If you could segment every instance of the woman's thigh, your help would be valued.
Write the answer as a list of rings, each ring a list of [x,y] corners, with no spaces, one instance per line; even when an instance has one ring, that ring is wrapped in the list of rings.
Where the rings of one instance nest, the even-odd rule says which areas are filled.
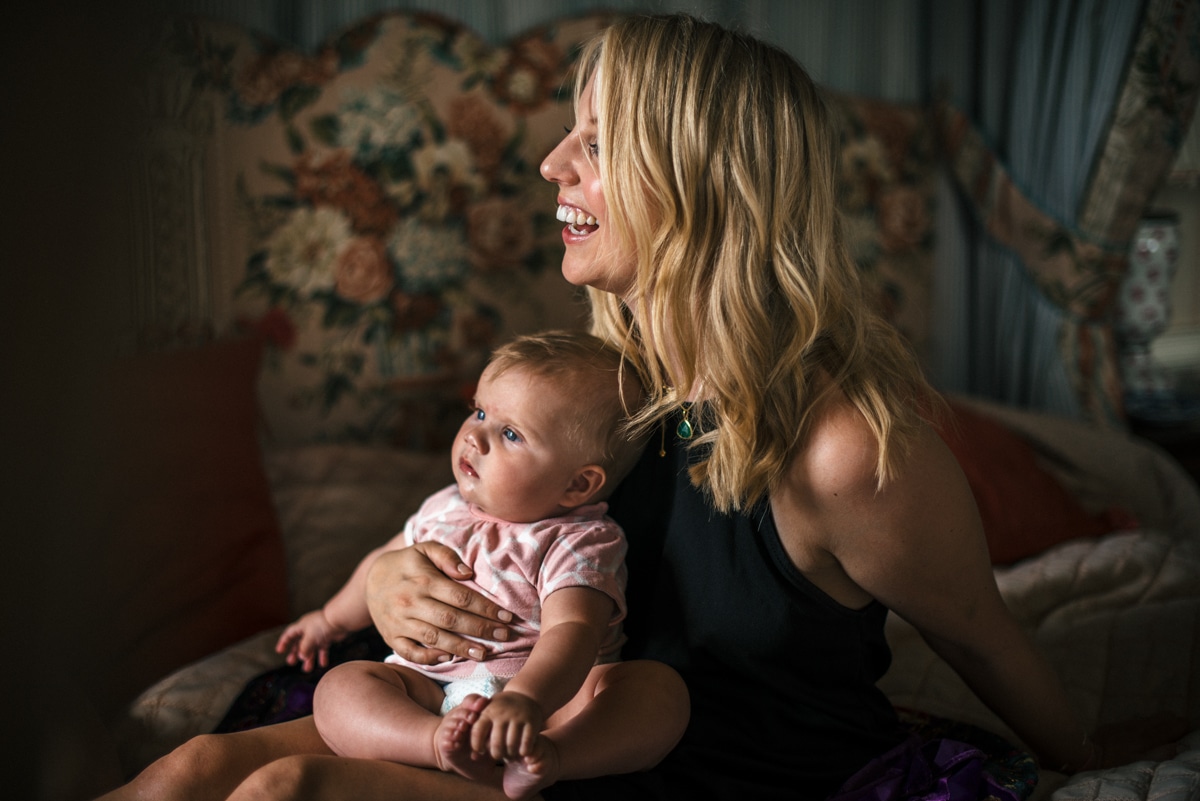
[[[274,761],[253,773],[228,798],[232,801],[508,801],[500,788],[472,782],[453,774],[384,761],[353,759],[319,755],[298,755]]]

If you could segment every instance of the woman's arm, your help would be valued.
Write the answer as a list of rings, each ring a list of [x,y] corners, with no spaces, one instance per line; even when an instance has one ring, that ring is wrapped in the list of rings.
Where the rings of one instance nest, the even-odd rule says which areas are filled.
[[[468,637],[499,641],[507,641],[512,614],[460,582],[473,577],[473,573],[451,548],[435,543],[420,543],[410,547],[380,554],[367,569],[365,596],[371,619],[389,646],[399,655],[417,664],[433,664],[454,655],[477,660],[484,658],[483,649]]]
[[[944,658],[971,688],[1050,768],[1077,770],[1094,763],[1095,753],[1057,678],[1006,607],[996,585],[974,499],[954,457],[934,431],[926,428],[913,444],[899,476],[880,491],[876,491],[874,438],[863,420],[848,403],[827,410],[818,423],[808,446],[797,458],[773,501],[784,542],[801,569],[811,573],[838,599],[857,607],[874,597],[913,625],[940,657]]]

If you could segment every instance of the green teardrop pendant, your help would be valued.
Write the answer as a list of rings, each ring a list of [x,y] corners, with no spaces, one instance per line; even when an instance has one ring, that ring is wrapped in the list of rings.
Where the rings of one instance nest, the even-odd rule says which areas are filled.
[[[677,427],[676,432],[679,438],[685,440],[689,440],[693,435],[693,428],[688,419],[684,418]]]

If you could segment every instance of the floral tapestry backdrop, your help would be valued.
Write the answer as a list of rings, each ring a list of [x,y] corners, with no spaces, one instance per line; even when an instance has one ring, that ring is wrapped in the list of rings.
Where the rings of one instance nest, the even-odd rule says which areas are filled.
[[[192,90],[216,105],[204,190],[213,219],[208,225],[218,289],[229,287],[230,319],[269,343],[259,388],[269,435],[278,442],[369,441],[426,449],[447,444],[465,414],[478,375],[492,349],[517,332],[587,325],[583,296],[561,278],[561,224],[555,220],[555,188],[540,177],[539,164],[571,123],[569,69],[582,41],[612,20],[610,15],[583,16],[530,32],[497,49],[458,23],[430,14],[393,12],[369,18],[309,55],[230,25],[188,18],[175,25],[169,48]],[[831,93],[827,96],[842,139],[839,194],[848,245],[880,310],[924,353],[928,338],[932,255],[933,145],[922,109]]]
[[[309,56],[232,27],[192,20],[178,23],[172,45],[199,87],[216,94],[222,107],[217,133],[221,156],[214,194],[230,205],[237,222],[222,234],[239,239],[241,268],[233,308],[241,326],[265,337],[271,348],[261,387],[271,433],[276,439],[386,440],[409,446],[433,447],[451,434],[461,420],[478,372],[493,346],[516,330],[584,324],[584,308],[556,271],[562,254],[552,186],[541,179],[537,167],[571,119],[565,77],[577,42],[604,23],[601,16],[531,33],[506,48],[492,48],[467,28],[433,15],[373,16]]]

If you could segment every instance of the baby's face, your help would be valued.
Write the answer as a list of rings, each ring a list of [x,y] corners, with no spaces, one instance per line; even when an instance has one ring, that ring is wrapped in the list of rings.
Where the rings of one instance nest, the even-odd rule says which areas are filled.
[[[488,515],[512,522],[532,522],[561,514],[567,510],[561,503],[577,470],[585,464],[584,456],[566,440],[560,420],[565,420],[571,400],[555,382],[520,369],[511,369],[496,377],[487,370],[480,380],[475,399],[475,409],[461,426],[452,448],[452,467],[461,495]]]

